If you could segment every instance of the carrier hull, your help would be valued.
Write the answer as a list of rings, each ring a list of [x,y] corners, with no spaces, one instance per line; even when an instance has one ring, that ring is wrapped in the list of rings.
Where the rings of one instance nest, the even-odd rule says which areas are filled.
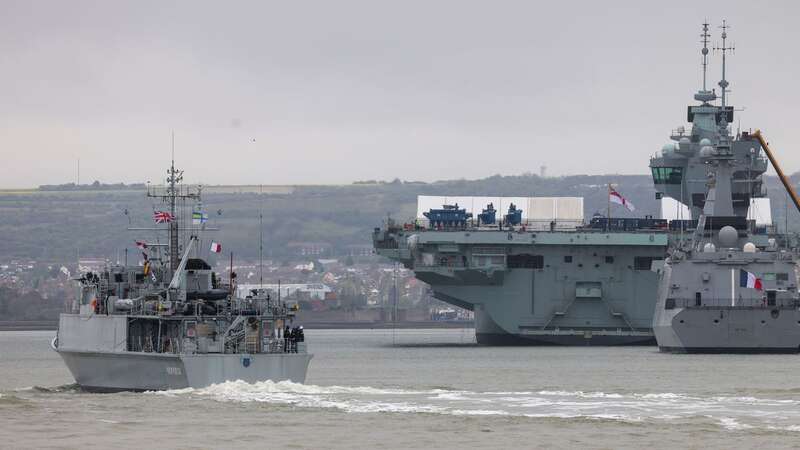
[[[518,335],[494,333],[476,333],[476,337],[478,345],[497,346],[635,346],[639,345],[644,346],[651,346],[656,344],[654,336],[615,336],[593,335],[575,335],[571,336],[559,335],[530,336],[526,335]]]
[[[455,231],[381,230],[373,236],[377,253],[401,262],[415,273],[416,278],[429,284],[436,299],[474,311],[477,342],[481,345],[500,346],[543,346],[547,345],[584,346],[655,345],[652,322],[659,276],[651,267],[664,259],[670,235],[662,231],[633,231],[629,232],[593,230],[520,232],[475,230]]]

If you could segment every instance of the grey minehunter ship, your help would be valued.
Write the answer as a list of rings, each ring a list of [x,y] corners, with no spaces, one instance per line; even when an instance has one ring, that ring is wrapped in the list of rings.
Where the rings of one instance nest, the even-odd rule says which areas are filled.
[[[373,244],[378,254],[399,262],[415,272],[417,278],[429,284],[436,299],[474,311],[477,343],[488,345],[654,345],[655,341],[652,327],[659,280],[657,268],[662,265],[669,245],[693,228],[705,203],[706,173],[702,151],[718,133],[720,126],[733,121],[734,107],[711,105],[717,94],[705,88],[708,24],[703,27],[703,88],[694,96],[701,104],[688,107],[689,132],[682,126],[672,133],[670,142],[650,162],[657,198],[668,196],[691,206],[692,220],[630,219],[597,218],[568,230],[554,223],[542,230],[514,219],[514,210],[496,224],[485,219],[494,217],[494,207],[490,204],[475,220],[453,205],[426,213],[429,225],[388,223],[373,232]],[[733,206],[737,214],[745,214],[752,198],[765,196],[761,181],[768,164],[760,154],[760,145],[750,136],[744,134],[729,139],[730,157],[737,164],[732,187]],[[754,239],[765,244],[770,237],[763,229]]]
[[[79,280],[79,293],[67,312],[60,315],[58,333],[51,346],[63,359],[76,381],[82,388],[95,391],[156,390],[206,386],[227,381],[242,380],[249,382],[290,380],[304,383],[311,356],[307,351],[301,327],[291,327],[294,314],[288,307],[258,288],[244,298],[235,297],[235,273],[231,270],[228,282],[224,283],[198,255],[199,233],[205,230],[204,213],[198,213],[201,226],[183,229],[193,232],[185,242],[179,242],[180,224],[189,222],[176,214],[187,201],[201,202],[200,189],[182,186],[182,171],[175,170],[174,162],[168,172],[167,185],[162,188],[148,188],[148,195],[168,203],[169,210],[156,213],[158,221],[166,222],[169,236],[168,245],[136,243],[148,251],[144,265],[111,265],[98,273],[84,273]]]

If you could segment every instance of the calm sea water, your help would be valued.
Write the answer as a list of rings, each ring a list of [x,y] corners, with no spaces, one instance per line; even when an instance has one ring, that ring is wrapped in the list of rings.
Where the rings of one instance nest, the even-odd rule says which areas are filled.
[[[250,384],[234,382],[197,390],[191,389],[152,393],[89,394],[78,391],[59,357],[48,348],[53,332],[0,332],[0,448],[405,448],[454,448],[477,447],[510,448],[800,448],[800,355],[708,356],[659,354],[655,348],[496,348],[475,346],[472,330],[308,330],[308,342],[314,354],[305,386],[286,382]]]

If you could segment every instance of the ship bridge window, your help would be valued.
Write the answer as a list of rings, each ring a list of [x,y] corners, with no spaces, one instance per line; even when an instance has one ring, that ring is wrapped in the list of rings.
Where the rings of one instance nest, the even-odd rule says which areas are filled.
[[[542,269],[544,266],[543,257],[542,255],[520,254],[515,255],[507,255],[507,262],[508,268]]]
[[[682,182],[683,172],[683,167],[653,167],[651,168],[654,184],[679,184]]]

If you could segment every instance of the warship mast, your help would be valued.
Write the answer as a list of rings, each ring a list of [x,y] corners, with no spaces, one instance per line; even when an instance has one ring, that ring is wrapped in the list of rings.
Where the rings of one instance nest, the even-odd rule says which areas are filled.
[[[176,218],[176,205],[177,195],[176,186],[183,178],[183,172],[175,169],[174,158],[174,132],[172,135],[172,152],[171,165],[168,174],[167,182],[169,187],[167,193],[169,195],[170,213],[173,219],[169,223],[169,258],[170,270],[174,272],[177,268],[179,260],[178,253],[179,253],[178,240],[178,224]]]
[[[172,150],[171,165],[167,172],[166,185],[163,191],[159,192],[157,187],[148,191],[147,196],[153,198],[158,198],[169,205],[169,213],[172,219],[168,222],[169,240],[169,265],[170,279],[177,269],[180,263],[179,223],[177,216],[177,208],[179,200],[184,201],[188,199],[196,200],[200,200],[200,191],[192,192],[182,190],[180,185],[183,180],[183,170],[178,170],[175,166],[174,153],[174,132],[172,138]]]
[[[726,99],[726,94],[730,91],[726,88],[730,85],[726,79],[726,52],[735,50],[735,46],[727,46],[726,40],[727,38],[727,31],[730,27],[724,19],[723,21],[723,25],[719,27],[722,29],[721,37],[722,37],[722,47],[715,47],[714,50],[721,51],[722,55],[722,78],[718,84],[721,89],[721,106],[723,109],[727,106]]]

